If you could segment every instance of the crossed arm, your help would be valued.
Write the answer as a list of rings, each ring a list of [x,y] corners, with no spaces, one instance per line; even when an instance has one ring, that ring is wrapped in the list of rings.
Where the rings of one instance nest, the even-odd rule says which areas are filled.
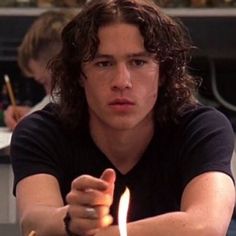
[[[31,230],[35,230],[38,236],[66,236],[63,220],[68,210],[71,216],[70,230],[83,236],[91,235],[98,236],[119,236],[118,226],[110,226],[112,221],[109,215],[109,208],[112,202],[112,197],[115,177],[111,170],[106,170],[103,174],[100,179],[89,176],[82,176],[73,181],[70,192],[67,197],[68,205],[64,206],[61,196],[58,183],[55,177],[44,174],[33,175],[22,180],[18,183],[16,192],[21,228],[24,235],[28,235]],[[218,172],[207,172],[196,177],[187,185],[182,196],[181,207],[181,211],[168,213],[134,222],[128,224],[128,236],[141,236],[145,235],[154,236],[160,235],[183,236],[225,236],[232,214],[235,201],[235,188],[232,180],[228,175]],[[96,219],[86,218],[84,215],[84,206],[95,206],[97,217]],[[90,191],[83,191],[86,189],[90,189]]]

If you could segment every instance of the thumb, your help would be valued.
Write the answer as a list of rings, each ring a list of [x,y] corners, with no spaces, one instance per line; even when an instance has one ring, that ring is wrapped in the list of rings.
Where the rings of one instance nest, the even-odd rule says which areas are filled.
[[[112,195],[113,195],[114,188],[114,184],[116,179],[116,174],[114,170],[112,169],[105,169],[100,178],[101,179],[107,182],[109,185],[108,189],[105,191],[108,193]]]

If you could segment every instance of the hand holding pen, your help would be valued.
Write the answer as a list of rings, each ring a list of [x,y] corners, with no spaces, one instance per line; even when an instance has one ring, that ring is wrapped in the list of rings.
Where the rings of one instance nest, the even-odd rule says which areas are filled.
[[[10,123],[7,121],[10,121],[11,127],[9,128],[12,128],[16,126],[12,124],[16,124],[21,117],[20,110],[19,112],[16,105],[16,101],[11,84],[9,76],[6,74],[5,73],[4,78],[6,85],[7,91],[10,99],[11,105],[7,110],[9,111],[5,112],[4,113],[5,118],[7,115],[8,119],[4,118],[5,119],[5,123]],[[11,118],[11,119],[8,118],[12,117]],[[7,124],[6,124],[7,126],[9,125]]]

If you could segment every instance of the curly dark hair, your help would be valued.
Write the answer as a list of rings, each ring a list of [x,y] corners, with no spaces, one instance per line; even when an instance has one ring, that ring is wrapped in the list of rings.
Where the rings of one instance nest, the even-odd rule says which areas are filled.
[[[154,118],[159,122],[165,122],[169,120],[176,120],[186,106],[197,104],[193,95],[198,83],[188,72],[187,67],[190,57],[190,53],[192,46],[188,32],[182,24],[168,16],[151,0],[93,0],[84,6],[75,18],[67,24],[62,33],[63,48],[56,58],[51,62],[50,67],[52,71],[52,89],[56,90],[60,98],[59,109],[61,119],[66,123],[67,127],[75,128],[80,125],[84,125],[89,118],[87,104],[84,90],[81,86],[81,80],[85,78],[81,66],[82,63],[93,59],[97,51],[99,43],[98,34],[99,27],[117,22],[121,22],[131,24],[137,26],[144,39],[144,46],[147,51],[155,55],[160,64],[160,76],[164,78],[164,83],[159,89],[158,98],[154,108]]]

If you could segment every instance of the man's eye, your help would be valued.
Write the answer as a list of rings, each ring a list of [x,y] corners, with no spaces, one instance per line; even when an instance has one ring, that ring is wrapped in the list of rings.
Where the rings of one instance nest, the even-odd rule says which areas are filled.
[[[134,59],[136,60],[132,60],[131,63],[133,66],[142,66],[147,63],[146,62],[145,60],[138,59]]]
[[[100,62],[96,62],[95,65],[99,67],[108,67],[112,65],[113,64],[109,61],[98,61]]]

